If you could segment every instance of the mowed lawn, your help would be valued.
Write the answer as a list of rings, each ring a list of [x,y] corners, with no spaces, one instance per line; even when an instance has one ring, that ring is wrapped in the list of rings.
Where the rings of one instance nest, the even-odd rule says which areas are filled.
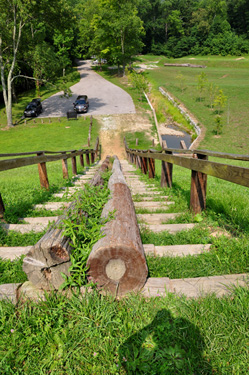
[[[212,56],[196,57],[187,57],[179,59],[168,59],[164,57],[156,56],[140,56],[140,60],[146,63],[156,61],[159,68],[151,70],[146,70],[149,80],[153,82],[153,87],[157,89],[161,86],[175,97],[177,101],[182,102],[187,108],[191,112],[195,115],[199,122],[205,126],[206,130],[206,136],[198,148],[235,153],[248,154],[249,150],[249,108],[248,103],[249,81],[249,57],[216,57]],[[216,108],[211,111],[208,85],[209,83],[213,83],[218,89],[222,89],[224,94],[227,98],[227,103],[221,114],[223,123],[223,129],[222,134],[217,136],[215,130],[215,124]],[[207,66],[206,68],[174,67],[165,67],[163,63],[188,63]],[[207,84],[200,98],[200,94],[198,90],[198,75],[205,73],[207,80]]]
[[[49,151],[62,151],[88,148],[87,143],[90,121],[90,117],[84,117],[77,120],[72,120],[68,121],[64,118],[60,120],[54,118],[50,124],[48,119],[41,123],[41,119],[32,120],[28,120],[26,125],[24,124],[16,126],[8,130],[5,128],[0,129],[0,144],[1,154],[40,151],[44,150]],[[33,165],[29,166],[0,172],[0,192],[6,209],[5,218],[8,222],[17,222],[18,218],[32,215],[32,208],[34,204],[42,203],[52,199],[52,194],[67,183],[63,178],[61,161],[47,163],[47,170],[50,187],[49,191],[40,188],[39,176],[37,165]],[[99,125],[97,120],[93,119],[90,148],[94,148],[99,129]],[[68,160],[69,174],[70,179],[72,176],[71,160]],[[77,168],[79,172],[83,170],[77,157]],[[0,159],[6,159],[5,156]]]

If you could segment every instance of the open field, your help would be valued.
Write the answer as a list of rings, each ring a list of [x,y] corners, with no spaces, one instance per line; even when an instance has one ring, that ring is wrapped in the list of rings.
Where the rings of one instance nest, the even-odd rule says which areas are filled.
[[[248,146],[249,142],[249,117],[248,100],[249,82],[248,77],[249,59],[247,55],[245,58],[237,57],[216,57],[212,56],[196,57],[187,57],[179,59],[168,59],[164,57],[154,56],[139,56],[140,63],[154,66],[154,69],[146,69],[146,74],[156,90],[161,86],[175,97],[177,101],[182,102],[186,107],[205,127],[207,131],[205,138],[198,147],[204,149],[216,150],[233,153],[248,154],[249,150]],[[227,98],[227,102],[222,112],[223,129],[222,134],[217,136],[215,130],[215,118],[217,107],[213,111],[210,107],[211,104],[209,96],[208,83],[213,83],[213,85],[223,90],[224,94]],[[180,67],[165,67],[163,63],[188,63],[202,65],[207,65],[205,69],[200,68]],[[198,90],[198,77],[201,73],[205,73],[207,80],[207,84],[204,89],[200,100],[200,93]]]

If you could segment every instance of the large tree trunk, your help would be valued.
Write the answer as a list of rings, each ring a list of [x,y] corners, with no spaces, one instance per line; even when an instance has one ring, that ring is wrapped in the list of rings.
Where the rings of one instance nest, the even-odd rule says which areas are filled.
[[[61,272],[68,276],[70,275],[68,270],[71,264],[70,259],[71,250],[70,239],[63,235],[63,229],[60,229],[62,216],[55,224],[31,249],[23,261],[23,269],[27,276],[29,281],[36,287],[40,289],[49,290],[53,289],[58,290],[64,280],[61,274]],[[110,156],[108,156],[97,171],[90,183],[93,187],[103,183],[101,176],[104,171],[108,168]],[[75,203],[73,202],[68,209],[73,209]]]
[[[134,206],[129,188],[122,173],[119,161],[115,160],[113,167],[113,172],[108,185],[111,192],[111,198],[103,209],[102,217],[107,217],[110,213],[114,212],[115,217],[103,227],[103,232],[104,236],[94,245],[87,262],[89,278],[96,282],[99,288],[105,292],[108,292],[117,297],[124,295],[129,292],[141,290],[146,280],[148,272],[145,256],[136,217]]]

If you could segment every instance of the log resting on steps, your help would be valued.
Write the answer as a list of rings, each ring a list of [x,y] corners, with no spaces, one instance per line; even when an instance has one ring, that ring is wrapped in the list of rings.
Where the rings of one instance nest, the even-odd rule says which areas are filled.
[[[103,232],[104,236],[94,245],[87,262],[89,269],[88,274],[90,279],[97,283],[98,287],[104,292],[110,293],[116,297],[120,297],[132,291],[137,291],[141,289],[146,282],[148,271],[142,243],[136,217],[135,210],[130,191],[128,187],[122,172],[119,160],[116,158],[113,165],[113,172],[108,185],[111,192],[111,198],[105,206],[102,213],[102,217],[106,217],[114,211],[114,219],[106,223],[103,228]]]
[[[70,239],[63,235],[63,229],[60,229],[60,224],[64,216],[62,216],[57,221],[44,235],[37,243],[37,244],[32,247],[23,261],[23,269],[27,276],[29,281],[33,283],[33,285],[40,289],[49,290],[54,289],[58,290],[60,286],[64,281],[61,272],[69,277],[69,268],[71,264],[70,259],[71,250]],[[90,183],[93,186],[99,185],[103,183],[101,176],[108,167],[110,157],[108,156],[97,171],[92,179]],[[75,202],[72,202],[69,207],[69,211],[73,209]]]

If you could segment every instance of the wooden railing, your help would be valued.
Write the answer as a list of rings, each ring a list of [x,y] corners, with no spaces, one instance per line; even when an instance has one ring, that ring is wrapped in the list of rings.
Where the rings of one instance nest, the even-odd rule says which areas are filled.
[[[249,168],[242,167],[220,163],[212,161],[208,161],[208,157],[213,157],[230,159],[234,160],[249,161],[249,155],[240,155],[217,152],[205,150],[193,150],[171,149],[167,148],[165,142],[163,142],[163,149],[158,151],[153,149],[145,150],[139,150],[129,148],[125,139],[124,140],[125,148],[128,160],[136,165],[144,174],[149,173],[150,178],[155,178],[155,160],[161,160],[161,187],[172,187],[173,164],[192,170],[191,183],[190,208],[196,213],[197,213],[206,208],[207,175],[235,183],[249,188]]]
[[[4,157],[8,157],[8,159],[0,160],[0,172],[12,169],[36,164],[38,165],[38,169],[41,187],[47,189],[49,188],[49,184],[47,172],[46,163],[55,161],[62,160],[62,168],[63,178],[67,179],[69,177],[68,173],[68,169],[67,160],[71,158],[72,162],[72,171],[73,175],[77,175],[77,168],[76,157],[79,156],[80,158],[80,164],[84,167],[84,154],[85,156],[85,161],[88,166],[94,163],[100,153],[100,149],[99,138],[97,138],[94,148],[90,149],[71,150],[61,151],[34,151],[30,152],[22,153],[0,154],[0,158]],[[4,208],[3,202],[0,193],[0,216],[3,214]],[[11,158],[17,156],[19,158]],[[30,155],[35,155],[36,156],[27,156]]]

